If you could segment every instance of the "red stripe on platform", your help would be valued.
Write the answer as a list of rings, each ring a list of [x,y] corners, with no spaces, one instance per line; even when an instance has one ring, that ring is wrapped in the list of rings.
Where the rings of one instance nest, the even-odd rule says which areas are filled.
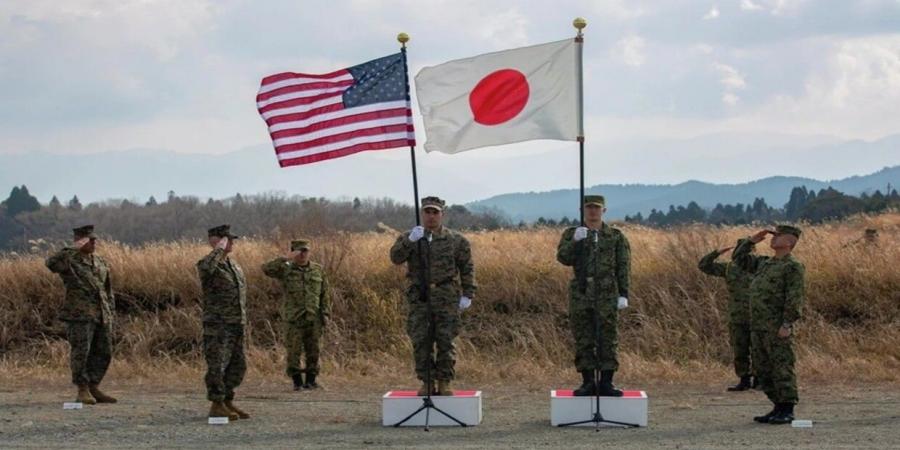
[[[609,397],[612,398],[643,398],[642,391],[630,390],[623,391],[623,397]],[[574,397],[573,390],[565,390],[561,389],[556,391],[556,397]]]
[[[390,391],[387,393],[387,397],[393,398],[418,397],[417,391]],[[472,390],[454,390],[453,393],[453,397],[475,397],[478,391]],[[437,395],[432,397],[438,397]],[[446,397],[445,395],[440,397]]]

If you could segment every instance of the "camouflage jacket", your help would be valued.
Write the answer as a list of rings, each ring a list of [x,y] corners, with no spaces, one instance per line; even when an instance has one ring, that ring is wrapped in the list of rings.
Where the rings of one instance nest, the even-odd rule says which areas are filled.
[[[574,292],[585,294],[592,293],[598,299],[610,299],[620,296],[628,298],[630,277],[630,247],[626,237],[621,231],[608,225],[604,222],[599,230],[589,230],[588,237],[577,242],[573,240],[575,227],[567,228],[563,233],[558,245],[557,260],[564,265],[573,267],[574,277],[570,285]]]
[[[399,236],[390,250],[391,261],[395,264],[407,263],[407,276],[412,290],[419,287],[419,273],[420,268],[419,243],[427,260],[430,256],[430,264],[429,283],[434,287],[445,289],[453,287],[457,295],[461,294],[473,298],[477,288],[470,244],[466,238],[459,233],[444,227],[437,233],[433,234],[430,243],[427,234],[418,242],[409,242],[409,231]]]
[[[111,285],[109,268],[107,264],[101,257],[91,254],[86,255],[73,248],[64,248],[47,259],[46,264],[49,270],[59,275],[62,279],[66,289],[65,301],[58,317],[64,321],[91,321],[101,323],[112,324],[115,310],[114,299]]]
[[[330,316],[330,296],[328,284],[323,267],[319,264],[311,262],[305,267],[296,265],[293,261],[280,257],[265,263],[262,267],[264,274],[279,281],[283,289],[283,296],[281,308],[281,316],[283,320],[291,322],[314,319],[322,322]]]
[[[764,256],[757,256],[750,254],[756,245],[747,239],[736,248],[732,256],[735,263],[753,275],[749,290],[751,309],[751,330],[775,332],[783,323],[792,324],[800,318],[802,305],[804,298],[804,266],[790,255],[780,258]]]
[[[202,289],[202,319],[204,323],[246,324],[246,282],[243,272],[238,264],[228,257],[224,250],[216,248],[197,263]]]
[[[724,278],[730,295],[727,307],[731,323],[746,325],[750,325],[751,315],[749,289],[753,276],[732,261],[725,263],[715,261],[720,256],[717,249],[702,258],[698,265],[700,270],[709,275]]]

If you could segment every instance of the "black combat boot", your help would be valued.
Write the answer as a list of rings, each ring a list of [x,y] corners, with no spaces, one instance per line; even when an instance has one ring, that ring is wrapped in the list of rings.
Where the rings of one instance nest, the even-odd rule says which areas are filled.
[[[619,397],[623,396],[623,391],[616,389],[613,384],[613,376],[615,372],[612,370],[601,370],[601,379],[598,388],[598,392],[600,396]]]
[[[752,377],[748,375],[749,376],[741,376],[739,383],[733,386],[728,387],[726,391],[732,392],[745,391],[752,388]]]
[[[319,387],[319,386],[316,382],[316,374],[312,373],[307,373],[306,379],[306,383],[303,387],[306,389],[315,389]]]
[[[760,384],[759,377],[757,376],[753,376],[752,381],[751,388],[755,390],[760,390]]]
[[[762,416],[757,416],[752,419],[759,423],[769,423],[770,419],[781,412],[781,404],[776,403],[773,408],[770,412]]]
[[[585,371],[581,371],[583,382],[581,386],[573,391],[573,396],[590,396],[595,395],[595,378],[593,370],[587,370]]]
[[[292,374],[293,388],[294,391],[298,391],[302,388],[304,384],[303,377],[302,373],[298,373],[293,375]]]
[[[780,403],[781,407],[779,413],[771,416],[768,422],[770,424],[787,424],[791,423],[794,419],[794,403]]]

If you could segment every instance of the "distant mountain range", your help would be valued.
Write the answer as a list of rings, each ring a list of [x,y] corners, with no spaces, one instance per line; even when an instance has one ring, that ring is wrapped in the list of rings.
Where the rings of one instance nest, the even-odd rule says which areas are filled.
[[[715,184],[696,181],[690,181],[673,185],[597,185],[586,188],[586,193],[604,194],[607,198],[608,216],[612,219],[622,219],[626,215],[634,215],[640,212],[646,217],[653,208],[667,212],[669,205],[686,205],[691,201],[697,202],[701,207],[709,209],[718,204],[752,203],[755,198],[764,198],[769,205],[780,208],[787,202],[790,192],[794,187],[803,186],[816,191],[830,187],[851,195],[858,195],[879,190],[885,192],[889,184],[893,188],[900,186],[900,166],[893,166],[869,175],[852,177],[830,181],[822,181],[808,178],[776,176],[740,184]],[[534,221],[540,217],[558,219],[565,217],[573,218],[578,216],[577,202],[578,192],[575,188],[538,193],[516,193],[500,195],[467,204],[473,209],[493,208],[502,211],[514,220]]]

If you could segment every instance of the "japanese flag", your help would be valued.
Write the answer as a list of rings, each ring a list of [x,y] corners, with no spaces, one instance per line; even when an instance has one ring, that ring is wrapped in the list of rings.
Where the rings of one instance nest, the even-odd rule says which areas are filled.
[[[426,137],[425,150],[456,153],[475,148],[538,139],[575,140],[582,132],[580,81],[581,72],[580,45],[573,38],[560,41],[481,55],[422,69],[415,77],[418,102],[425,126]]]

